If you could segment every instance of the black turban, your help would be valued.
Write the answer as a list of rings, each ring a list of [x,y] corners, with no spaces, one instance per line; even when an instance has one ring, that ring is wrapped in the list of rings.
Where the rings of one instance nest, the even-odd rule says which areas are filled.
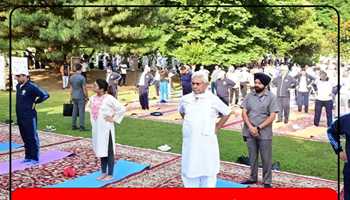
[[[265,86],[266,86],[270,83],[271,79],[270,76],[267,75],[263,73],[255,73],[254,76],[254,80],[259,79],[261,83]]]

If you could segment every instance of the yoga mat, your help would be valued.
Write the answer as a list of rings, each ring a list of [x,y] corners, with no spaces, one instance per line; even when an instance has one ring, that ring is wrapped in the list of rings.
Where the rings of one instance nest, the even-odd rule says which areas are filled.
[[[9,142],[0,142],[0,152],[10,151],[9,150]],[[19,148],[24,146],[22,144],[18,144],[13,142],[11,142],[12,146],[12,150],[13,149]]]
[[[248,186],[246,185],[233,182],[221,179],[218,179],[217,181],[216,188],[247,188]]]
[[[114,175],[112,180],[106,181],[96,180],[96,178],[100,176],[102,172],[98,171],[84,176],[81,176],[77,178],[53,185],[48,186],[46,187],[53,188],[99,188],[104,186],[110,183],[112,183],[123,179],[130,175],[140,172],[149,167],[149,165],[143,164],[139,164],[134,162],[123,160],[118,160],[116,164],[114,166]]]
[[[24,160],[22,159],[20,159],[12,160],[12,172],[20,170],[25,170],[23,169],[29,168],[36,165],[41,165],[57,160],[59,160],[68,156],[72,154],[73,153],[61,151],[48,151],[40,155],[38,164],[26,163],[20,163]],[[0,175],[5,174],[7,174],[9,171],[9,161],[5,161],[0,163]]]

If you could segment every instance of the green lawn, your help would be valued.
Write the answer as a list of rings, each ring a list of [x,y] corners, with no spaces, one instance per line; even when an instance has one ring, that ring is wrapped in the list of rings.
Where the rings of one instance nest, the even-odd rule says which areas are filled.
[[[281,169],[284,171],[336,180],[337,176],[337,166],[336,157],[328,143],[315,142],[302,140],[279,136],[275,136],[273,140],[273,160],[281,162]],[[173,147],[172,152],[177,153],[181,153],[181,127],[180,125],[144,120],[125,118],[120,127],[117,128],[117,142],[126,145],[155,149],[162,144],[168,144]],[[39,128],[42,129],[47,125],[55,125],[58,133],[76,136],[88,137],[92,136],[90,132],[82,132],[70,130],[71,126],[71,118],[62,117],[62,104],[69,99],[67,91],[50,92],[50,99],[37,107],[39,118]],[[219,137],[220,144],[221,160],[234,161],[243,154],[247,155],[247,150],[246,146],[238,132],[222,130]],[[0,113],[0,122],[8,118],[8,93],[0,92]],[[86,114],[86,125],[90,129],[89,118]],[[127,100],[135,97],[131,95]],[[13,115],[15,118],[15,111],[13,108]]]

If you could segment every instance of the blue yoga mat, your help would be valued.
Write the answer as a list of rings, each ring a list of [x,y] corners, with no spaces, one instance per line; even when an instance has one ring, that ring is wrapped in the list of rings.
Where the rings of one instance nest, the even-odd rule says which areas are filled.
[[[218,179],[217,181],[216,188],[247,188],[248,186],[246,185],[233,182],[221,179]]]
[[[4,152],[9,151],[9,142],[0,142],[0,152]],[[12,145],[12,149],[14,149],[19,148],[23,146],[22,144],[18,144],[13,142],[11,143]]]
[[[147,168],[149,167],[149,165],[141,164],[136,163],[134,162],[123,160],[118,160],[116,164],[114,166],[114,175],[112,180],[108,181],[104,181],[96,180],[97,177],[101,175],[100,171],[96,172],[70,180],[57,184],[48,186],[46,187],[53,188],[99,188],[104,186],[110,183],[118,181],[132,174],[142,171]]]

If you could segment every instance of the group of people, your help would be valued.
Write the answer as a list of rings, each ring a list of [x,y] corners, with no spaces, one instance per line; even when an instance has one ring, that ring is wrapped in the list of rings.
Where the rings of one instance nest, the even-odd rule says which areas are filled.
[[[271,60],[260,65],[252,66],[249,70],[246,66],[236,67],[232,66],[228,68],[227,72],[216,65],[211,74],[202,65],[198,71],[202,72],[210,81],[209,89],[215,94],[227,105],[239,105],[246,96],[249,91],[254,91],[254,74],[260,72],[267,74],[272,79],[268,89],[277,96],[277,101],[280,108],[277,122],[283,122],[287,124],[289,121],[291,106],[294,101],[296,103],[298,112],[309,112],[310,98],[314,99],[315,110],[314,115],[314,126],[319,126],[323,107],[325,107],[327,122],[327,126],[330,126],[333,118],[333,112],[337,95],[340,95],[340,107],[341,113],[348,113],[350,110],[350,75],[350,66],[342,66],[341,71],[341,85],[337,85],[337,78],[336,63],[330,61],[324,62],[312,67],[286,64],[282,63],[278,65],[273,65]],[[197,70],[195,65],[190,66],[185,65],[180,68],[180,76],[183,94],[185,95],[191,92],[191,75]],[[340,86],[340,94],[337,93]]]
[[[109,89],[109,83],[104,79],[97,79],[94,83],[93,91],[95,92],[95,95],[89,97],[86,88],[86,78],[81,74],[82,64],[75,64],[75,73],[70,77],[71,91],[71,97],[73,102],[72,129],[74,130],[79,129],[76,125],[77,117],[79,112],[80,128],[81,131],[87,131],[84,125],[85,107],[90,113],[90,121],[92,129],[92,143],[93,149],[97,157],[101,158],[101,175],[96,179],[106,181],[113,179],[113,173],[115,156],[115,129],[114,122],[120,124],[124,116],[126,109],[112,94],[113,91]],[[18,70],[15,75],[18,82],[16,93],[16,107],[17,121],[22,139],[24,143],[25,155],[23,163],[27,163],[38,164],[40,157],[39,151],[40,145],[37,129],[37,113],[35,108],[37,104],[41,103],[49,98],[48,92],[44,90],[30,80],[28,71],[22,71]]]
[[[178,110],[183,119],[182,130],[182,148],[181,175],[185,187],[215,187],[220,167],[220,156],[217,136],[220,130],[229,118],[232,112],[229,106],[232,102],[231,93],[239,90],[244,98],[233,101],[237,105],[241,100],[242,116],[244,123],[242,134],[248,148],[251,171],[250,176],[243,184],[253,184],[258,182],[258,155],[261,154],[263,173],[263,184],[266,189],[272,187],[272,140],[273,132],[272,125],[277,115],[280,122],[284,116],[284,122],[288,123],[290,99],[290,88],[296,88],[298,102],[304,102],[298,105],[298,110],[301,111],[301,105],[304,105],[304,111],[308,113],[308,96],[312,90],[316,93],[315,112],[324,106],[328,109],[332,109],[334,95],[343,95],[334,93],[334,84],[330,82],[333,77],[327,72],[321,71],[312,75],[306,72],[310,69],[303,67],[296,75],[292,75],[293,70],[289,69],[286,65],[280,65],[274,75],[269,74],[269,66],[262,69],[253,68],[253,83],[245,84],[244,74],[248,70],[242,69],[241,75],[231,76],[237,69],[229,68],[227,74],[217,66],[211,76],[211,83],[209,79],[209,71],[203,68],[195,72],[194,67],[184,66],[180,68],[181,80],[183,95],[180,100]],[[81,73],[82,65],[76,64],[74,68],[76,72],[70,78],[72,100],[76,107],[73,111],[72,123],[72,129],[79,129],[76,125],[76,117],[79,111],[80,123],[79,130],[85,130],[84,121],[85,106],[90,113],[90,120],[92,127],[92,142],[96,156],[101,158],[101,167],[102,175],[97,179],[102,180],[112,180],[114,163],[115,145],[115,131],[114,122],[121,123],[126,109],[115,97],[108,81],[101,79],[95,80],[93,90],[96,94],[89,98],[86,87],[86,79]],[[37,131],[37,115],[35,109],[35,105],[44,101],[50,97],[48,93],[29,80],[29,73],[17,71],[15,75],[18,82],[16,93],[16,108],[17,120],[22,138],[24,142],[25,154],[24,162],[30,162],[37,163],[39,159],[39,141]],[[349,119],[349,115],[345,115],[339,118],[341,122],[340,133],[337,129],[337,122],[332,123],[331,116],[327,115],[328,135],[335,152],[339,154],[342,160],[347,161],[348,145],[349,127],[345,124]],[[146,66],[143,71],[137,83],[140,95],[140,102],[143,109],[149,109],[148,100],[148,88],[155,82],[150,67]],[[162,68],[159,73],[160,77],[160,89],[169,84],[167,70]],[[349,167],[346,163],[344,168],[345,186],[345,195],[349,195]],[[341,134],[346,134],[346,153],[344,153],[338,139]],[[107,74],[107,80],[119,80],[111,77],[115,75],[110,70]],[[338,87],[347,89],[348,81]],[[315,116],[315,125],[320,121]],[[275,84],[275,91],[272,89]]]

